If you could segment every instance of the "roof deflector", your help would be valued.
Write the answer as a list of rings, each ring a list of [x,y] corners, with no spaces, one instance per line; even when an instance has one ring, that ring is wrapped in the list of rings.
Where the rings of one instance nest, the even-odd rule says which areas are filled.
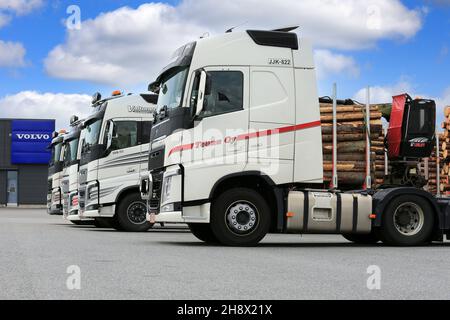
[[[300,27],[298,26],[292,26],[288,27],[282,28],[271,30],[272,31],[285,32],[289,32],[297,29],[298,28]]]

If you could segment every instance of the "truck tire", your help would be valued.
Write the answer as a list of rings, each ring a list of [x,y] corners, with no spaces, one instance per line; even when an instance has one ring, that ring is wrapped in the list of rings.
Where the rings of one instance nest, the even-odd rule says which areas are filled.
[[[343,237],[347,240],[351,242],[353,242],[357,244],[375,244],[379,242],[380,240],[376,234],[372,232],[373,233],[365,234],[342,234]]]
[[[213,233],[211,229],[211,228],[210,224],[200,223],[191,223],[189,224],[188,225],[190,230],[193,235],[200,240],[207,243],[218,243],[217,239]]]
[[[245,188],[235,188],[226,191],[213,201],[211,211],[211,221],[210,223],[212,232],[219,242],[224,245],[233,246],[253,246],[263,239],[269,231],[271,220],[270,209],[264,198],[254,190]]]
[[[434,225],[434,213],[432,207],[424,198],[408,195],[402,195],[393,199],[383,213],[381,227],[376,230],[381,240],[386,244],[398,246],[414,246],[423,244],[430,241],[432,236]]]
[[[116,213],[113,219],[113,223],[112,224],[115,229],[130,232],[142,232],[146,231],[152,227],[153,225],[146,220],[146,203],[141,199],[140,194],[136,193],[132,193],[124,197],[117,206]]]

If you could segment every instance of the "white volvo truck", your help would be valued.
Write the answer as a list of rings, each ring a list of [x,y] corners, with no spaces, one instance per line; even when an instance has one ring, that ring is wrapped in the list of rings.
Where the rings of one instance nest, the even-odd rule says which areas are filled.
[[[323,165],[320,111],[312,46],[307,40],[300,39],[289,28],[271,31],[253,30],[201,39],[177,50],[172,60],[150,87],[155,93],[159,89],[158,113],[152,128],[148,178],[141,181],[142,196],[148,203],[147,219],[151,222],[187,223],[195,236],[204,241],[219,242],[226,245],[255,245],[269,232],[342,234],[354,242],[374,243],[380,240],[391,245],[417,245],[449,236],[450,225],[448,200],[436,197],[418,187],[400,184],[392,185],[376,190],[370,189],[370,180],[366,190],[342,192],[336,189],[325,189]],[[399,105],[395,112],[395,125],[388,135],[389,149],[398,146],[396,163],[405,170],[399,175],[415,173],[405,160],[410,154],[415,157],[428,157],[435,140],[435,103],[430,100],[417,100]]]
[[[78,214],[78,176],[80,156],[81,155],[80,146],[82,139],[81,133],[82,125],[82,120],[79,120],[77,116],[72,116],[70,123],[72,128],[70,132],[64,136],[64,141],[63,139],[64,146],[63,169],[61,187],[63,198],[63,212],[64,218],[75,224],[81,224],[92,223],[94,219],[84,219],[82,220]]]
[[[62,215],[63,211],[61,191],[61,182],[63,167],[63,155],[62,153],[64,136],[66,132],[62,129],[61,131],[53,133],[52,141],[48,148],[51,149],[51,157],[49,163],[48,173],[47,192],[47,210],[48,214],[53,215]]]
[[[141,172],[147,172],[150,132],[158,95],[149,93],[126,95],[115,92],[111,98],[102,100],[99,94],[94,95],[93,104],[94,111],[83,123],[79,175],[79,193],[78,200],[80,218],[93,218],[99,223],[108,223],[118,230],[133,231],[146,231],[153,225],[146,221],[146,207],[139,194],[139,185],[141,178]]]

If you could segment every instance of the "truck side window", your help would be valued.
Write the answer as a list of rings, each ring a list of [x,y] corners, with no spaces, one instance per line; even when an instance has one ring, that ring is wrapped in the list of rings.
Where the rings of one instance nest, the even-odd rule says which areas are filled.
[[[134,121],[114,121],[114,131],[111,145],[110,150],[118,150],[131,147],[138,145],[138,122]]]
[[[204,102],[204,106],[201,116],[206,117],[243,110],[243,73],[239,71],[210,71],[208,73],[211,78],[211,90],[209,95],[205,95]]]

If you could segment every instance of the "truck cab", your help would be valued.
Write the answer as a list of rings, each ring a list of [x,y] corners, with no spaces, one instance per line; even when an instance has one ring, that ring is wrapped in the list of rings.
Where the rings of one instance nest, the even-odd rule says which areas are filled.
[[[324,189],[321,119],[312,46],[308,40],[298,38],[291,28],[271,31],[257,30],[225,34],[187,44],[176,51],[169,64],[149,87],[159,94],[157,112],[151,132],[151,149],[149,155],[149,175],[141,181],[141,197],[147,201],[149,222],[187,223],[193,234],[202,241],[238,246],[256,245],[269,232],[341,234],[355,242],[372,243],[381,240],[392,245],[418,245],[442,236],[450,227],[450,222],[446,217],[446,201],[434,198],[422,189],[399,185],[379,190],[368,187],[358,190]],[[370,163],[370,143],[366,143],[367,154],[366,163]],[[366,114],[371,114],[367,105]]]
[[[83,121],[81,133],[82,139],[80,147],[79,186],[78,198],[79,214],[80,219],[91,218],[96,219],[99,223],[106,222],[119,230],[132,231],[146,231],[153,225],[145,220],[145,204],[139,197],[139,185],[141,173],[148,171],[147,167],[151,124],[153,119],[157,95],[149,93],[126,95],[115,93],[112,97],[103,100],[97,93],[93,99],[93,113]]]
[[[60,132],[54,132],[52,141],[49,147],[51,150],[51,158],[49,163],[48,174],[48,181],[47,204],[47,210],[48,214],[53,215],[63,215],[61,188],[61,182],[63,167],[63,156],[62,152],[63,148],[63,143],[65,131],[61,130]]]
[[[202,39],[178,49],[173,58],[173,62],[162,71],[156,82],[150,86],[159,87],[158,114],[152,129],[152,146],[149,162],[153,184],[152,194],[148,195],[144,192],[143,196],[148,197],[149,211],[158,214],[157,219],[174,222],[193,223],[208,223],[210,219],[211,198],[216,188],[224,178],[247,174],[249,179],[254,176],[267,178],[274,185],[293,183],[318,184],[323,182],[320,119],[315,75],[311,44],[306,40],[298,41],[295,33],[250,30],[246,32],[230,33],[215,37]]]
[[[63,176],[61,186],[63,197],[63,214],[65,219],[75,224],[81,224],[83,223],[78,214],[78,176],[80,155],[81,133],[82,125],[83,121],[78,119],[78,117],[74,116],[70,120],[72,129],[68,134],[64,136],[64,149]],[[89,221],[94,219],[85,219]]]

